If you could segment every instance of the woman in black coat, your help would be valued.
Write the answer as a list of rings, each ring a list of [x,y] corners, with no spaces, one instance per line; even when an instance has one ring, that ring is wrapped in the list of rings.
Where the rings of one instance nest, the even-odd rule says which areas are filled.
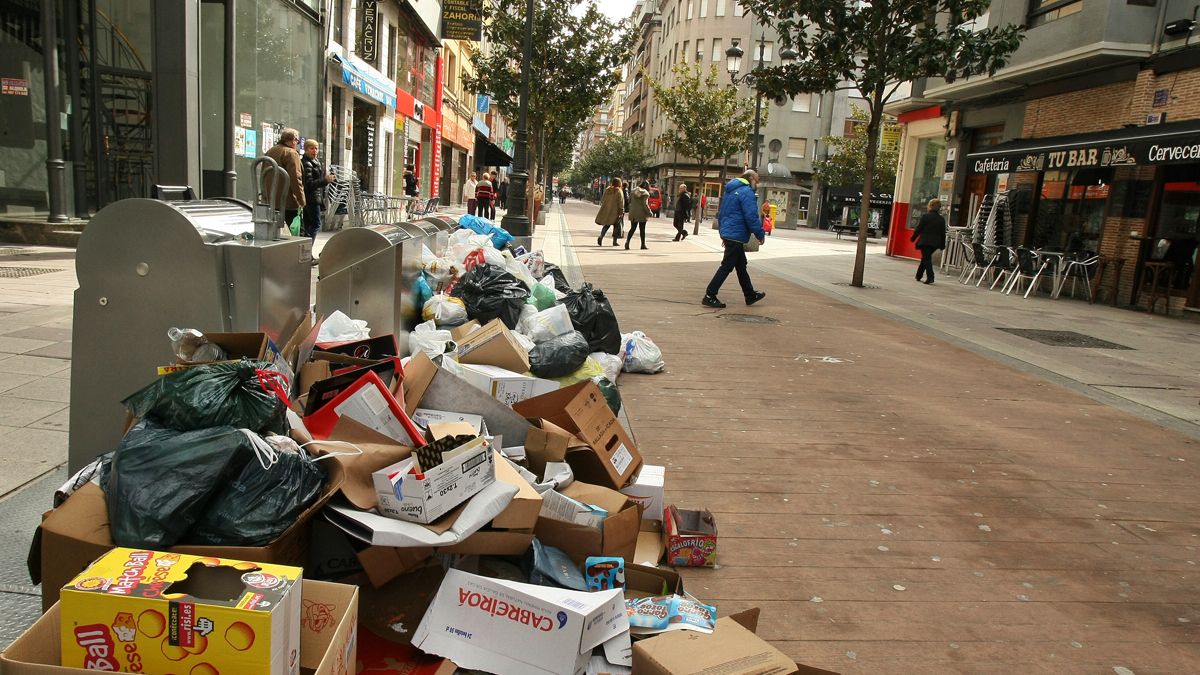
[[[693,201],[685,183],[681,183],[675,205],[674,211],[673,224],[677,231],[677,233],[673,241],[679,241],[686,238],[688,234],[685,228],[685,223],[689,219],[689,215],[693,205]]]
[[[944,218],[940,214],[941,201],[937,199],[933,199],[928,202],[928,212],[922,215],[912,235],[911,240],[916,243],[922,257],[915,278],[919,281],[927,274],[926,284],[934,284],[934,276],[932,258],[934,252],[945,247],[946,237],[946,226]]]

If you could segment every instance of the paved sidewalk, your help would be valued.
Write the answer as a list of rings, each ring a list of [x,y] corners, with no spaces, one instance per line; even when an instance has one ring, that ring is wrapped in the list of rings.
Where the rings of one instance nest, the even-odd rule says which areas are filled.
[[[1086,332],[1139,348],[1120,359],[1097,360],[1093,376],[1114,381],[1157,375],[1150,371],[1194,346],[1194,337],[1158,358],[1141,354],[1196,326],[1076,303],[992,298],[954,284],[916,285],[908,262],[869,259],[867,279],[879,289],[828,289],[831,279],[849,273],[850,255],[819,234],[775,236],[751,264],[756,285],[769,296],[751,309],[741,305],[734,278],[724,287],[729,309],[717,312],[698,305],[702,289],[718,262],[713,231],[673,244],[668,222],[652,222],[647,252],[596,246],[592,205],[567,203],[569,235],[549,234],[577,256],[587,279],[610,295],[624,331],[643,329],[662,346],[668,368],[662,375],[623,375],[620,385],[640,447],[648,462],[667,465],[668,501],[715,512],[721,535],[721,568],[686,572],[687,588],[725,613],[756,605],[765,610],[759,632],[801,662],[846,673],[888,672],[1191,673],[1198,661],[1200,505],[1195,489],[1200,457],[1196,440],[1131,414],[1039,377],[1031,362],[1050,358],[1041,346],[990,342],[994,324],[1056,325],[1050,309],[1082,314]],[[982,343],[969,350],[936,336],[972,331]],[[1170,373],[1194,388],[1194,368]],[[978,301],[977,315],[944,309]],[[1150,326],[1144,330],[1106,331],[1124,323]],[[994,348],[1015,351],[1017,356],[985,357]]]

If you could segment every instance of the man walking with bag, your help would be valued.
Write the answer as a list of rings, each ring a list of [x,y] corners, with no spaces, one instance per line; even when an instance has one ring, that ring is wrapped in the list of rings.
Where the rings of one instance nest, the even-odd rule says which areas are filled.
[[[738,178],[731,179],[726,185],[720,203],[718,216],[720,237],[724,246],[724,252],[721,264],[709,284],[702,302],[704,306],[724,309],[727,305],[718,299],[717,294],[731,271],[735,271],[747,305],[752,305],[765,297],[765,292],[755,291],[747,269],[746,249],[756,250],[766,237],[761,224],[755,191],[759,180],[757,173],[748,169]]]

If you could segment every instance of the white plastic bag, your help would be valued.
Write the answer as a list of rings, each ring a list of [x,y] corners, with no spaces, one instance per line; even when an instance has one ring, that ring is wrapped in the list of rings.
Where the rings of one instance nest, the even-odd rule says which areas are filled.
[[[456,264],[450,258],[445,257],[441,258],[431,258],[424,261],[423,268],[428,277],[437,285],[440,286],[445,284],[458,274],[462,264]]]
[[[480,235],[466,229],[460,229],[453,232],[450,236],[450,242],[447,256],[457,264],[463,263],[466,257],[476,249],[494,249],[490,235]],[[499,266],[503,267],[503,263],[499,262]]]
[[[621,356],[600,352],[589,353],[590,358],[598,362],[603,370],[606,377],[615,384],[623,366]]]
[[[531,275],[536,278],[539,278],[545,274],[544,269],[544,254],[540,249],[521,256],[518,260],[524,264]]]
[[[522,318],[518,325],[518,331],[528,336],[536,343],[540,343],[570,332],[574,329],[569,313],[565,305],[556,305],[550,308],[529,316],[523,314]],[[527,303],[526,307],[533,307]]]
[[[522,263],[511,257],[511,254],[507,250],[502,253],[504,261],[504,268],[528,287],[530,288],[537,283],[536,279],[531,275],[527,267]]]
[[[522,347],[527,352],[535,348],[536,344],[531,338],[519,332],[512,332],[513,337]]]
[[[662,359],[661,351],[654,342],[641,331],[633,331],[635,332],[622,334],[622,349],[624,357],[624,363],[623,368],[625,372],[657,373],[665,368],[665,363]]]
[[[417,325],[409,335],[409,343],[410,353],[415,354],[419,351],[425,352],[430,358],[434,358],[447,352],[447,346],[452,343],[452,336],[450,331],[436,329],[434,321],[430,320]]]
[[[484,257],[486,263],[500,268],[501,269],[506,269],[506,261],[502,253],[493,247],[489,246],[485,247],[481,247]]]
[[[339,310],[336,310],[324,321],[318,333],[317,343],[334,342],[341,342],[366,339],[370,337],[368,322],[364,320],[354,320]]]
[[[553,275],[547,274],[541,278],[538,282],[540,284],[547,287],[554,292],[556,301],[560,301],[566,297],[566,293],[559,291],[555,285]]]
[[[456,326],[465,323],[468,318],[466,307],[462,300],[442,293],[438,293],[428,300],[423,307],[422,319],[434,321],[437,326]]]

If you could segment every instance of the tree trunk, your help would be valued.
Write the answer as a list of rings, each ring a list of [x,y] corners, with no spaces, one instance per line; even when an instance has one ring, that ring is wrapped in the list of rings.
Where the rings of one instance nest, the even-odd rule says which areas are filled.
[[[526,213],[532,221],[536,186],[538,186],[537,175],[539,168],[539,160],[541,147],[539,142],[541,131],[530,129],[527,133],[527,154],[526,169],[528,176],[526,187]]]
[[[855,258],[851,286],[863,287],[863,283],[867,237],[870,218],[870,200],[873,183],[876,156],[878,151],[880,127],[883,113],[882,109],[883,87],[877,87],[873,93],[870,108],[870,119],[867,130],[868,137],[865,152],[865,168],[859,219],[859,225]]]
[[[695,214],[693,220],[693,235],[699,235],[700,222],[703,213],[700,209],[704,192],[704,188],[706,175],[706,167],[712,160],[702,160],[699,169],[698,188],[694,197],[694,202],[693,213]]]

